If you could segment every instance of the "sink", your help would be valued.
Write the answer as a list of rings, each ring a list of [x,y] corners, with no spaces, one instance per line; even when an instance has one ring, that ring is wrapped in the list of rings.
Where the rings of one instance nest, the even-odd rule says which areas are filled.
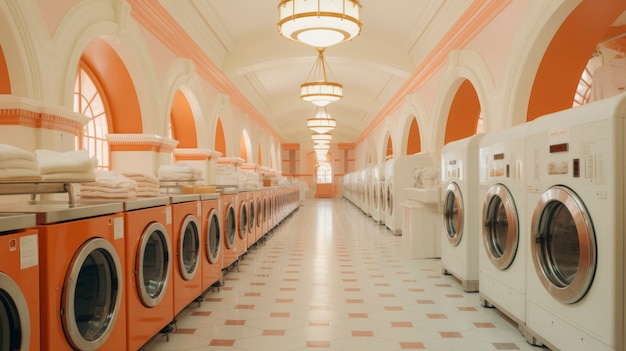
[[[440,196],[441,190],[439,186],[435,188],[405,188],[406,194],[406,199],[411,200],[417,201],[428,204],[438,204],[440,201],[441,194]]]

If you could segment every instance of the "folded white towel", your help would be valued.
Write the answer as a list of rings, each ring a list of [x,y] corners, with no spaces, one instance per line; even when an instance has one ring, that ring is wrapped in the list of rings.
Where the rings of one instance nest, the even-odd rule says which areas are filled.
[[[11,145],[5,144],[0,144],[0,160],[23,159],[25,160],[36,161],[36,157],[33,153]]]
[[[105,187],[94,185],[90,185],[96,183],[81,183],[80,188],[80,193],[93,191],[97,191],[111,193],[127,193],[131,191],[136,191],[136,187],[121,187],[117,188]]]
[[[181,163],[174,165],[166,165],[159,167],[158,174],[158,178],[161,180],[195,180],[199,179],[201,175],[201,171],[187,164]]]
[[[38,172],[39,172],[39,167],[37,162],[33,160],[19,159],[11,159],[7,160],[0,160],[0,169],[4,169],[21,168],[34,170]]]
[[[93,170],[97,167],[97,159],[91,158],[86,150],[81,150],[65,152],[60,152],[40,149],[35,151],[35,154],[39,163],[40,170],[42,175],[53,173],[66,172],[81,172]]]
[[[130,189],[128,188],[136,189],[137,186],[135,181],[131,179],[124,177],[120,172],[114,171],[96,170],[96,179],[93,185],[102,187],[115,188],[123,188]]]
[[[40,171],[26,168],[6,168],[4,169],[0,169],[0,179],[19,178],[28,178],[35,177],[39,178],[40,176],[39,172]]]
[[[158,178],[150,174],[137,173],[127,172],[123,172],[122,175],[130,179],[137,181],[138,183],[141,182],[151,183],[157,185],[158,187],[159,183]]]
[[[88,171],[84,172],[67,172],[53,173],[42,175],[42,179],[47,180],[73,181],[77,181],[92,182],[95,180],[96,176],[94,171]]]
[[[137,194],[137,196],[144,197],[153,197],[160,196],[160,190],[158,189],[147,189],[149,190],[143,189],[138,189]]]
[[[81,198],[93,198],[116,199],[131,199],[137,196],[136,192],[132,191],[131,192],[115,193],[106,192],[98,191],[94,191],[82,192],[81,190],[80,195]]]

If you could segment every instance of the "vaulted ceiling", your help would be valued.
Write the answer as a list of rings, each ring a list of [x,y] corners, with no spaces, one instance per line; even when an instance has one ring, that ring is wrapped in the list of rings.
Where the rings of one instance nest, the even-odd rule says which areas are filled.
[[[299,99],[300,85],[305,82],[317,56],[315,48],[282,37],[278,31],[278,1],[187,0],[183,1],[159,0],[161,4],[198,45],[211,61],[215,64],[286,143],[298,143],[309,142],[311,133],[306,127],[306,119],[312,117],[316,109],[313,104]],[[327,48],[324,55],[333,75],[344,87],[344,97],[340,101],[332,103],[327,107],[329,114],[337,120],[337,127],[333,132],[333,142],[352,143],[360,137],[366,128],[378,115],[470,5],[473,0],[362,0],[362,32],[354,40]]]

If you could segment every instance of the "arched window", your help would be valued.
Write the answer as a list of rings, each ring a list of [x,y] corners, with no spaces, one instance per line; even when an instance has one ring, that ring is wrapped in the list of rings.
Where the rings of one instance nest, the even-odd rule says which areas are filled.
[[[98,159],[98,169],[110,169],[109,146],[105,137],[108,132],[107,115],[104,100],[100,93],[97,85],[97,81],[85,66],[81,65],[76,80],[74,96],[74,111],[85,115],[91,118],[84,128],[82,138],[78,138],[77,145],[79,149],[85,149],[89,152],[90,156]]]
[[[321,160],[323,161],[318,161],[317,165],[316,176],[316,183],[319,184],[331,184],[332,182],[332,168],[329,162],[325,160]]]

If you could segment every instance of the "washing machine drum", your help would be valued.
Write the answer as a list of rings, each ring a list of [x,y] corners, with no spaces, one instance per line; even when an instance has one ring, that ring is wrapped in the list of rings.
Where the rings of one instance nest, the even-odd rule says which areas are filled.
[[[191,215],[187,215],[184,220],[181,229],[178,246],[179,266],[179,270],[184,280],[191,280],[195,275],[199,266],[200,244],[200,233],[197,218]]]
[[[239,216],[239,237],[242,239],[246,239],[246,236],[248,228],[247,229],[248,223],[248,213],[247,206],[245,202],[242,202],[240,207]]]
[[[514,260],[517,251],[519,240],[519,235],[518,214],[514,199],[507,188],[501,184],[496,184],[489,189],[485,197],[482,217],[483,227],[482,236],[487,255],[492,264],[499,269],[504,270],[510,266]]]
[[[595,273],[597,253],[596,240],[592,221],[584,204],[574,191],[564,186],[554,186],[543,193],[533,213],[531,224],[531,254],[535,270],[543,285],[552,296],[559,301],[566,304],[575,303],[584,297],[591,285]]]
[[[29,350],[30,342],[30,320],[28,306],[24,296],[18,284],[10,277],[0,271],[0,350]]]
[[[212,210],[209,216],[209,221],[207,231],[207,248],[206,252],[208,260],[212,264],[216,263],[219,256],[221,245],[221,229],[217,212],[216,210]]]
[[[255,204],[254,200],[251,200],[249,204],[249,223],[248,228],[250,233],[252,233],[254,227],[256,222],[255,221]]]
[[[387,207],[389,215],[393,215],[393,191],[391,183],[387,188]]]
[[[159,304],[164,296],[167,286],[171,269],[171,253],[172,251],[168,233],[165,227],[156,221],[147,226],[141,236],[139,241],[134,270],[136,273],[136,284],[140,301],[147,307],[153,307]]]
[[[65,280],[61,303],[61,320],[66,338],[73,348],[81,350],[96,350],[108,339],[117,320],[121,306],[122,298],[122,280],[123,274],[120,259],[113,246],[109,241],[101,238],[94,238],[85,242],[73,257]]]
[[[447,237],[451,245],[455,246],[459,245],[463,235],[464,212],[462,195],[457,183],[452,183],[448,185],[444,199],[444,223],[446,230]]]
[[[261,227],[262,226],[263,208],[261,199],[259,197],[257,204],[257,216],[256,214],[257,222],[257,227]]]
[[[226,233],[225,237],[226,241],[226,248],[230,249],[234,248],[235,243],[236,227],[235,212],[231,204],[227,209],[226,216],[226,228],[225,226]]]

